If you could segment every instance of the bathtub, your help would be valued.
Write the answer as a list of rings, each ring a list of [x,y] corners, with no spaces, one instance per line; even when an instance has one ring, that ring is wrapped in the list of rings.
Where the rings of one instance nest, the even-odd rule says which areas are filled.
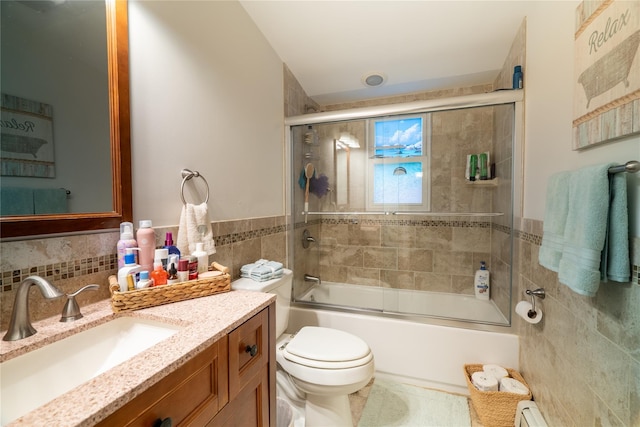
[[[476,325],[470,323],[446,321],[454,326],[432,323],[419,322],[403,318],[378,315],[372,310],[381,310],[381,294],[378,289],[357,289],[371,287],[324,283],[320,286],[312,289],[303,296],[309,298],[313,295],[316,303],[321,302],[323,298],[337,294],[359,298],[357,306],[370,309],[360,311],[333,309],[314,303],[294,302],[291,307],[288,331],[293,332],[308,325],[329,327],[353,333],[366,341],[374,353],[377,378],[385,377],[410,384],[469,395],[463,370],[464,364],[477,363],[492,363],[518,370],[519,341],[517,335],[488,329],[510,329],[503,327]],[[418,296],[417,294],[400,292],[397,298],[398,302]],[[434,306],[457,300],[445,297]],[[449,296],[445,294],[430,293],[439,296]]]

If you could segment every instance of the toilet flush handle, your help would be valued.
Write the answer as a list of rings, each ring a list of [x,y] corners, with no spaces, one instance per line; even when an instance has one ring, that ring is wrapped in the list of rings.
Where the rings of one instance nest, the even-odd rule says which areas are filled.
[[[255,345],[247,345],[245,351],[245,352],[250,354],[251,357],[255,356],[258,352],[258,348],[257,345],[253,344]]]

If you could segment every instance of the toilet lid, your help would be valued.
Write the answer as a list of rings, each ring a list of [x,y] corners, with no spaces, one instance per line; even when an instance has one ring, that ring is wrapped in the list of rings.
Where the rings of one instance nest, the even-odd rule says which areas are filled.
[[[284,351],[284,357],[293,362],[309,366],[323,367],[328,364],[335,368],[344,368],[362,365],[373,359],[368,345],[360,338],[346,332],[329,328],[308,326],[302,328],[288,343]]]

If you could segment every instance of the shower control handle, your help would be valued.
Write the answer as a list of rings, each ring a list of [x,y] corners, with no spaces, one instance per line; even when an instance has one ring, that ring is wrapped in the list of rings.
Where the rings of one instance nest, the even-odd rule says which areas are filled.
[[[253,357],[258,353],[258,349],[257,345],[253,344],[255,345],[247,345],[245,349],[245,352],[250,354],[251,357]]]

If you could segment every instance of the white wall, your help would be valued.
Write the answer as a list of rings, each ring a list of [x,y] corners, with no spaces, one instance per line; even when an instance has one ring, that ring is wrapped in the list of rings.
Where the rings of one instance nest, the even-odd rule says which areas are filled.
[[[640,160],[640,136],[635,136],[620,141],[607,143],[580,151],[572,151],[572,135],[574,75],[573,58],[574,50],[574,12],[580,1],[546,1],[537,3],[536,7],[527,18],[527,53],[525,77],[526,102],[525,121],[525,159],[524,218],[544,220],[547,179],[554,173],[593,164],[612,162],[622,163],[631,160]],[[640,177],[636,174],[628,177],[630,199],[630,225],[633,235],[640,236]]]
[[[181,169],[186,168],[199,171],[207,180],[210,187],[209,214],[212,221],[284,214],[283,119],[283,64],[238,2],[184,1],[144,1],[134,0],[129,3],[130,61],[131,79],[131,117],[134,215],[135,225],[141,219],[151,219],[154,226],[178,225],[182,203],[180,199]]]

